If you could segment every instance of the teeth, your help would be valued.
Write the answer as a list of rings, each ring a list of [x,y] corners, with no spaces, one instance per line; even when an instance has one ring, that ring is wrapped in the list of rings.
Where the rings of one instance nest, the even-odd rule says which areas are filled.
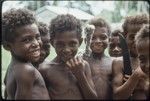
[[[32,52],[32,55],[35,56],[39,56],[40,54],[40,52],[39,51],[36,51]]]

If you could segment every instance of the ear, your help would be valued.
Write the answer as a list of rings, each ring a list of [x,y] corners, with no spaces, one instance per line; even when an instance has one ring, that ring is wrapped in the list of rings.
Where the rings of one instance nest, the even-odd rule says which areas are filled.
[[[83,38],[80,38],[79,41],[79,46],[82,44]]]
[[[53,41],[54,43],[53,39],[50,39],[50,42],[53,47],[54,47]]]
[[[109,43],[111,41],[111,37],[109,37],[108,39]]]
[[[4,42],[3,45],[4,49],[8,50],[9,52],[11,50],[11,46],[8,42]]]

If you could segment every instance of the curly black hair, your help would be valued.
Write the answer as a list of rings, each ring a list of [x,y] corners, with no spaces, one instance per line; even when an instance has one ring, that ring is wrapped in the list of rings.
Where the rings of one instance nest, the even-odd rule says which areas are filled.
[[[17,28],[18,27],[24,26],[30,24],[37,23],[35,17],[34,13],[31,11],[27,9],[15,9],[13,8],[7,11],[2,14],[2,43],[7,42],[13,42],[17,35],[15,32],[15,28],[16,30]]]
[[[123,32],[119,29],[117,29],[113,31],[112,30],[111,37],[114,36],[118,36],[119,33],[123,34],[121,33]]]
[[[59,15],[55,18],[51,20],[53,21],[50,22],[49,30],[50,36],[50,38],[53,39],[55,38],[55,34],[57,33],[61,33],[67,31],[71,31],[75,30],[77,34],[77,37],[80,39],[82,35],[82,26],[80,20],[73,16],[74,15],[66,14],[61,14],[63,15]]]
[[[96,17],[87,22],[90,24],[95,26],[96,27],[106,27],[108,32],[107,35],[108,33],[108,37],[109,36],[111,32],[111,28],[107,21],[106,22],[103,18],[99,17]]]
[[[147,25],[144,25],[136,35],[135,37],[135,41],[138,46],[139,44],[140,43],[144,42],[144,44],[147,40],[148,42],[150,38],[150,28],[149,24],[145,24]]]
[[[42,22],[38,22],[38,26],[41,37],[42,36],[49,34],[49,30],[48,25]]]
[[[124,23],[122,25],[123,30],[124,34],[127,34],[129,30],[130,27],[131,29],[131,25],[132,27],[133,25],[136,30],[137,28],[136,32],[138,32],[140,28],[136,27],[138,28],[135,27],[138,25],[148,24],[149,22],[149,15],[145,13],[140,13],[142,14],[139,14],[131,16],[127,16],[125,19]]]

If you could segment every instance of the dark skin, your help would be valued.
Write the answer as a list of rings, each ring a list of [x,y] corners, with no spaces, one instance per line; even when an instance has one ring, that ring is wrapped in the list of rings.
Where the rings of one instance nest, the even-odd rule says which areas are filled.
[[[118,57],[122,56],[122,51],[119,39],[119,36],[111,36],[110,40],[108,41],[110,42],[109,45],[109,53],[111,57]]]
[[[90,45],[92,51],[91,55],[87,60],[90,65],[92,74],[92,76],[95,86],[98,97],[98,99],[111,99],[111,80],[110,82],[112,71],[112,62],[114,62],[110,59],[112,58],[107,57],[104,53],[104,52],[107,47],[108,43],[108,39],[107,28],[103,27],[96,27],[95,32],[94,31],[91,43],[91,47]]]
[[[123,72],[123,61],[121,60],[117,60],[113,63],[117,65],[113,68],[113,98],[116,99],[128,99],[132,94],[132,99],[146,99],[146,94],[144,88],[148,88],[148,85],[146,85],[146,78],[147,78],[145,73],[144,73],[140,67],[140,63],[139,61],[137,52],[135,44],[134,38],[136,34],[137,33],[132,32],[128,32],[130,33],[127,33],[126,40],[129,48],[130,56],[131,54],[130,60],[131,58],[132,75],[131,76],[127,75],[124,75]]]
[[[49,89],[49,94],[52,99],[91,99],[96,98],[96,93],[94,89],[94,85],[91,76],[91,72],[89,66],[89,64],[81,58],[79,57],[75,57],[75,56],[80,45],[82,41],[82,39],[79,39],[76,34],[77,34],[76,31],[68,31],[58,34],[56,33],[55,39],[51,40],[52,44],[55,49],[57,55],[50,63],[44,64],[46,66],[39,67],[39,71],[40,71],[47,85],[48,91]]]
[[[43,44],[41,49],[40,62],[43,62],[45,59],[50,53],[50,36],[48,32],[46,35],[41,35],[41,39]]]
[[[37,68],[38,68],[39,64],[41,64],[43,62],[48,62],[44,60],[46,59],[46,58],[50,53],[50,36],[48,32],[46,35],[41,35],[43,34],[40,35],[41,37],[42,44],[40,54],[40,59],[36,62],[32,64]]]
[[[46,57],[50,54],[50,35],[48,33],[45,35],[41,35],[42,46],[41,47],[40,60],[39,58],[38,62],[32,64],[37,67],[38,67],[39,64],[43,62],[47,62],[45,61],[44,61]],[[8,73],[8,69],[9,70],[8,68],[5,76],[4,79],[4,83],[6,86],[6,77]],[[5,89],[4,93],[5,99],[7,98],[7,94]]]
[[[149,72],[150,67],[149,62],[150,64],[149,55],[149,39],[145,40],[143,42],[139,43],[138,44],[140,45],[136,46],[137,48],[138,56],[140,63],[140,67],[142,71],[146,74],[146,76],[143,80],[143,83],[140,83],[139,82],[139,87],[140,85],[141,84],[142,87],[141,87],[144,93],[144,96],[145,94],[148,100],[149,98],[149,86],[150,88],[149,77],[150,77]],[[139,97],[138,93],[137,95],[136,93],[137,97]],[[139,90],[139,94],[142,94],[140,92]]]
[[[40,50],[41,40],[39,32],[36,24],[30,24],[25,26],[19,27],[15,31],[17,34],[17,36],[14,41],[5,45],[5,48],[10,51],[12,56],[11,63],[9,64],[8,71],[5,81],[6,81],[6,85],[7,99],[15,100],[24,99],[50,99],[48,92],[46,88],[45,83],[41,75],[38,71],[31,63],[32,62],[36,62],[39,60],[40,56]]]

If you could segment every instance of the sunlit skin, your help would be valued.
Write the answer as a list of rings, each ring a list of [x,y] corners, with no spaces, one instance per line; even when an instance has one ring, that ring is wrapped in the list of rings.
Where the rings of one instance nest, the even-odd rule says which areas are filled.
[[[107,28],[103,27],[96,27],[95,31],[94,31],[91,43],[91,47],[90,45],[92,51],[91,55],[87,60],[90,65],[92,74],[92,76],[95,86],[98,97],[98,99],[111,99],[111,93],[112,95],[110,81],[112,71],[111,70],[112,66],[112,62],[111,58],[110,58],[106,56],[105,56],[104,52],[108,45],[108,35]]]
[[[6,85],[7,99],[49,99],[48,91],[46,87],[45,83],[41,75],[37,69],[30,63],[32,62],[36,62],[39,60],[40,56],[41,39],[40,36],[38,28],[36,24],[30,24],[28,25],[19,27],[14,31],[18,34],[17,35],[14,41],[10,43],[8,43],[8,49],[10,50],[12,57],[11,62],[8,67],[8,69],[5,80]]]
[[[109,53],[111,57],[118,57],[122,56],[122,51],[120,43],[119,36],[112,36],[109,41],[110,41],[109,44]]]
[[[144,78],[146,78],[146,75],[142,70],[140,66],[140,62],[138,56],[138,54],[135,42],[135,35],[138,33],[136,32],[140,29],[135,28],[132,26],[126,35],[126,39],[128,46],[130,54],[131,63],[132,71],[132,75],[124,75],[123,70],[123,61],[121,60],[115,60],[114,64],[116,64],[116,65],[113,69],[113,76],[114,74],[113,81],[113,98],[116,99],[128,99],[132,94],[132,99],[146,99],[146,94],[149,85],[146,82],[148,81]]]
[[[96,93],[94,90],[94,85],[91,77],[91,73],[90,68],[87,62],[85,61],[80,57],[75,57],[75,56],[80,45],[82,41],[82,38],[78,38],[77,35],[76,31],[67,31],[60,33],[56,33],[54,39],[51,39],[51,43],[52,45],[55,49],[57,56],[49,63],[45,64],[45,66],[41,66],[40,64],[39,70],[44,78],[47,85],[48,91],[49,89],[49,94],[52,99],[81,99],[86,98],[84,99],[90,98],[94,98],[96,97]]]

